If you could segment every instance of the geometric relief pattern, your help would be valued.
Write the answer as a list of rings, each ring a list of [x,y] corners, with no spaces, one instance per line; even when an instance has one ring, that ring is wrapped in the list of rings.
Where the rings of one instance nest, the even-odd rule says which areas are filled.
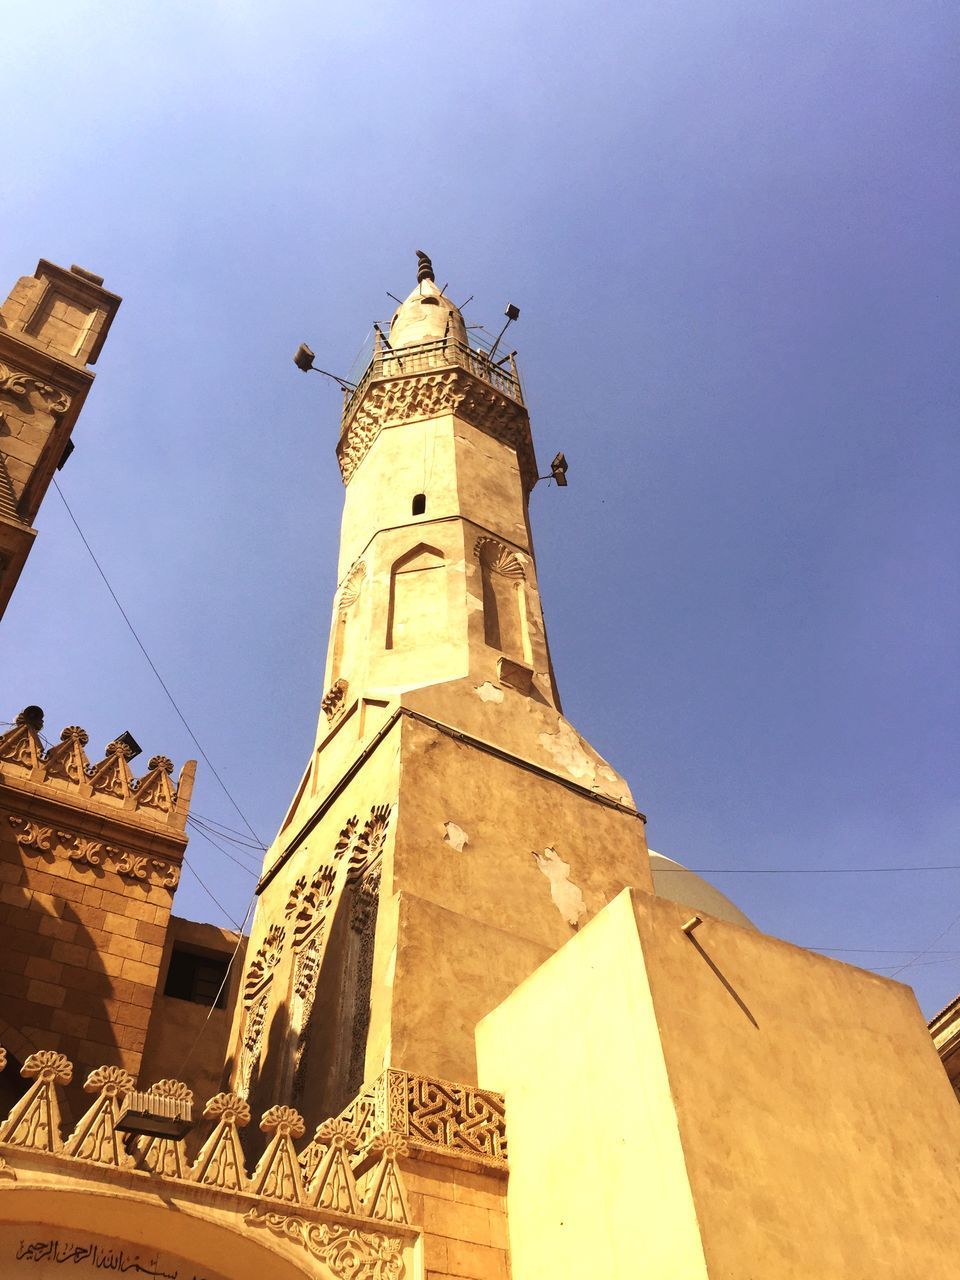
[[[502,1095],[490,1091],[390,1068],[348,1105],[340,1116],[359,1133],[361,1151],[366,1151],[377,1135],[383,1133],[403,1135],[411,1147],[440,1148],[470,1154],[486,1163],[500,1164],[508,1159],[504,1101]]]

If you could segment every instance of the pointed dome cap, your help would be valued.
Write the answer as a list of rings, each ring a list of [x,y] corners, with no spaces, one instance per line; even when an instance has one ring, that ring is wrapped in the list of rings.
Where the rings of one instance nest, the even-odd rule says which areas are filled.
[[[426,254],[418,250],[418,284],[398,309],[390,323],[389,340],[394,348],[442,340],[448,337],[467,345],[467,332],[459,309],[443,295],[436,285],[432,263]]]

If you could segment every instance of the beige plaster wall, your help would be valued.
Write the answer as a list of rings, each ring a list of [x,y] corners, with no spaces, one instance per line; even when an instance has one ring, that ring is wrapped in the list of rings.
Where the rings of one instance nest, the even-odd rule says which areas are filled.
[[[613,1280],[642,1277],[652,1280],[696,1280],[707,1275],[669,1084],[629,895],[622,894],[477,1027],[477,1047],[480,1081],[505,1093],[510,1151],[508,1210],[513,1280],[563,1280],[590,1276]]]
[[[195,922],[171,915],[139,1074],[141,1087],[148,1087],[160,1079],[171,1078],[184,1081],[194,1092],[195,1114],[199,1115],[206,1101],[220,1090],[229,1042],[231,1024],[244,970],[244,944],[237,948],[238,934],[213,925]],[[176,945],[196,954],[220,958],[232,963],[228,975],[223,1008],[216,1008],[165,995],[164,991],[171,954]]]
[[[868,1280],[955,1277],[960,1246],[960,1177],[955,1156],[960,1146],[960,1113],[910,988],[745,928],[707,917],[690,941],[679,929],[683,908],[635,894],[633,903],[712,1280],[776,1276],[785,1280],[816,1280],[836,1276]]]
[[[689,937],[681,930],[686,908],[642,893],[624,893],[478,1027],[480,1083],[505,1092],[511,1144],[510,1220],[515,1280],[546,1274],[555,1280],[587,1274],[633,1277],[650,1261],[650,1276],[695,1275],[695,1244],[680,1170],[685,1168],[710,1280],[909,1280],[954,1277],[960,1240],[960,1182],[956,1166],[960,1112],[909,988],[711,916]],[[689,1270],[670,1270],[683,1249]],[[671,1187],[671,1204],[657,1201]]]

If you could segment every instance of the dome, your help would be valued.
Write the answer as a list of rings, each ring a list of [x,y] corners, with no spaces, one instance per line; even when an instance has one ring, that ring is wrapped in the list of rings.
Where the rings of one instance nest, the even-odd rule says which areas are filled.
[[[419,259],[418,284],[396,311],[390,324],[389,341],[394,348],[435,341],[449,337],[467,345],[467,333],[460,311],[441,291],[436,285],[430,260],[426,255],[418,252]]]
[[[757,928],[738,907],[718,889],[700,876],[669,857],[650,850],[649,854],[654,890],[657,896],[673,901],[724,921],[752,929]]]

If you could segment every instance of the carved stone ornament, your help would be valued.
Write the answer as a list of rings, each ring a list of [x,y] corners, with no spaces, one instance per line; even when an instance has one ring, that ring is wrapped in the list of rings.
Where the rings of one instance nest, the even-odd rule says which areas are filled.
[[[482,536],[476,542],[474,552],[480,562],[494,572],[519,581],[525,579],[525,569],[519,557],[504,544],[493,538]]]
[[[379,858],[385,842],[392,807],[388,805],[380,805],[372,808],[368,819],[360,835],[353,846],[348,865],[347,884],[356,884],[362,879],[364,874]]]
[[[0,361],[0,394],[23,400],[29,397],[31,392],[37,394],[44,402],[45,407],[53,416],[59,416],[66,412],[70,404],[70,398],[63,392],[48,384],[31,374],[14,370]]]
[[[303,1117],[290,1106],[277,1105],[264,1112],[259,1129],[272,1136],[251,1179],[250,1189],[253,1193],[295,1204],[302,1203],[304,1198],[300,1167],[292,1139],[302,1137],[305,1127]]]
[[[220,1093],[208,1101],[203,1115],[217,1120],[217,1125],[199,1152],[192,1173],[193,1180],[205,1185],[231,1191],[244,1190],[247,1181],[237,1127],[245,1127],[250,1121],[250,1107],[244,1099],[233,1093]]]
[[[114,873],[127,880],[174,889],[179,882],[180,868],[176,863],[153,855],[142,855],[81,835],[46,826],[22,815],[8,816],[8,823],[18,832],[16,839],[18,845],[25,854],[66,858],[75,863]]]
[[[486,1164],[502,1165],[508,1159],[504,1101],[502,1095],[490,1091],[390,1068],[341,1112],[341,1118],[357,1130],[361,1152],[367,1152],[376,1134],[387,1132],[405,1138],[411,1147],[436,1148],[471,1154]],[[308,1147],[301,1155],[301,1160],[308,1159]]]
[[[247,1176],[238,1130],[250,1121],[249,1104],[235,1093],[219,1093],[209,1100],[203,1114],[217,1123],[190,1168],[184,1162],[182,1140],[141,1135],[125,1139],[117,1128],[124,1097],[138,1110],[145,1096],[170,1100],[172,1113],[192,1104],[192,1092],[179,1080],[161,1080],[144,1094],[134,1091],[134,1079],[118,1066],[100,1067],[88,1076],[84,1088],[97,1096],[65,1143],[61,1134],[57,1089],[71,1082],[73,1065],[62,1054],[44,1049],[28,1057],[20,1074],[34,1082],[0,1126],[0,1178],[47,1185],[48,1170],[62,1177],[70,1161],[125,1168],[132,1164],[151,1173],[150,1190],[161,1203],[175,1199],[195,1208],[213,1205],[235,1213],[237,1191],[274,1203],[249,1209],[245,1221],[248,1227],[262,1227],[299,1243],[341,1280],[398,1280],[404,1273],[402,1259],[405,1242],[415,1237],[404,1214],[406,1202],[396,1158],[402,1151],[402,1140],[389,1133],[371,1141],[365,1197],[359,1197],[350,1158],[357,1141],[353,1129],[339,1118],[322,1124],[309,1148],[318,1153],[307,1187],[293,1142],[305,1132],[303,1118],[288,1105],[273,1106],[263,1114],[260,1127],[271,1139],[251,1178]],[[5,1157],[16,1158],[19,1148],[31,1155],[20,1170],[11,1169]],[[0,1070],[7,1059],[0,1046]]]
[[[10,779],[15,782],[20,771],[24,771],[31,784],[50,785],[50,797],[62,800],[72,792],[80,799],[106,800],[111,808],[148,815],[152,820],[180,826],[185,817],[186,796],[181,811],[178,788],[172,782],[173,763],[167,756],[157,755],[150,759],[147,773],[139,779],[133,777],[128,762],[130,747],[117,741],[108,744],[102,760],[91,763],[85,751],[89,738],[83,727],[74,725],[63,728],[58,743],[45,750],[36,727],[20,714],[15,726],[0,736],[0,765],[9,764],[17,766]]]
[[[340,591],[338,606],[339,610],[349,609],[358,600],[366,573],[366,564],[361,560],[354,565],[349,572]]]
[[[536,480],[536,463],[530,438],[528,416],[521,405],[463,368],[450,368],[446,370],[372,381],[349,402],[337,451],[344,483],[348,483],[382,428],[453,412],[517,451],[525,483],[529,487]]]
[[[349,686],[345,679],[339,677],[324,695],[321,701],[321,707],[329,723],[332,724],[336,721],[346,708],[346,694]]]
[[[5,1122],[0,1128],[0,1141],[11,1145],[57,1153],[63,1147],[60,1131],[60,1115],[56,1086],[69,1084],[72,1078],[73,1064],[63,1055],[51,1050],[42,1050],[28,1056],[22,1066],[20,1075],[35,1082],[16,1104]]]
[[[134,1078],[117,1066],[103,1066],[91,1072],[84,1085],[84,1092],[98,1092],[98,1098],[80,1120],[64,1147],[65,1154],[117,1167],[131,1165],[133,1161],[123,1148],[123,1139],[116,1127],[119,1116],[119,1098],[131,1090],[135,1083]]]
[[[296,1241],[331,1270],[335,1276],[348,1280],[402,1280],[404,1273],[401,1241],[384,1233],[351,1228],[342,1229],[296,1216],[250,1209],[243,1220],[250,1226],[267,1229],[275,1235]]]
[[[274,924],[269,930],[263,942],[258,949],[249,967],[244,985],[244,1001],[249,1002],[271,980],[273,971],[280,960],[286,932],[283,926]]]

